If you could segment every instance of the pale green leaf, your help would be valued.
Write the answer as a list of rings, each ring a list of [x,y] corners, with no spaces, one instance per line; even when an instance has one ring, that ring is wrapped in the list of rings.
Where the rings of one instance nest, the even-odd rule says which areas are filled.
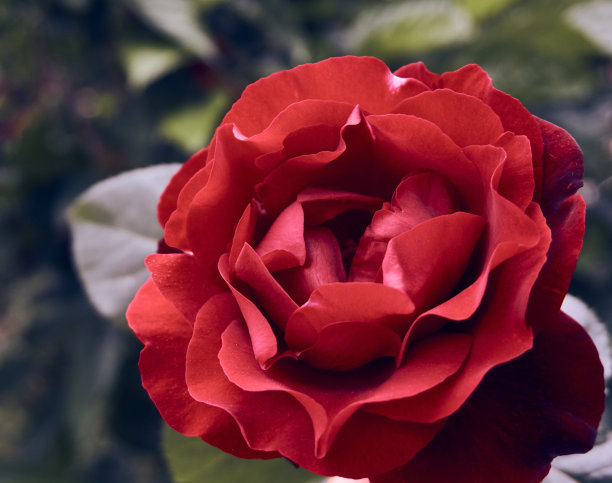
[[[478,20],[482,20],[500,12],[512,4],[516,2],[516,0],[459,0],[459,4],[475,18]]]
[[[198,13],[202,6],[201,2],[195,3],[188,0],[123,0],[137,13],[152,26],[172,39],[180,45],[202,58],[210,60],[217,54],[217,48],[205,29],[198,21]]]
[[[68,218],[72,236],[72,252],[77,271],[91,302],[103,316],[111,318],[122,318],[127,306],[140,286],[145,282],[149,274],[142,261],[147,255],[156,251],[158,241],[163,235],[156,219],[156,208],[160,194],[180,165],[175,163],[133,170],[105,180],[91,187],[74,201],[69,209]]]
[[[183,52],[174,47],[156,44],[150,44],[127,42],[121,49],[121,60],[127,76],[128,84],[134,88],[143,88],[160,77],[176,68],[182,64],[186,57]]]
[[[605,52],[612,55],[612,1],[597,0],[590,2],[577,4],[571,8],[566,12],[566,17],[571,24],[579,30],[598,47]]]
[[[160,128],[163,135],[183,148],[186,153],[191,153],[207,145],[220,119],[227,109],[230,102],[230,95],[224,91],[218,90],[202,103],[193,104],[171,112],[163,119]]]
[[[164,424],[163,433],[163,449],[169,469],[175,483],[297,483],[307,482],[312,483],[321,481],[321,477],[312,474],[303,469],[299,469],[283,458],[269,460],[247,459],[241,459],[228,454],[204,442],[199,438],[188,438]]]
[[[409,2],[396,3],[383,7],[377,6],[360,14],[357,20],[350,28],[346,35],[347,47],[362,53],[380,56],[397,55],[429,51],[453,44],[467,41],[473,36],[474,27],[470,15],[452,2],[444,0],[421,0]]]

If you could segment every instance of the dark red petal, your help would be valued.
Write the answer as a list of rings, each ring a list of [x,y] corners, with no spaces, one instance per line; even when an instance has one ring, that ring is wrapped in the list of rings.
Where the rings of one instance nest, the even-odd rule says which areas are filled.
[[[487,101],[500,118],[505,129],[517,135],[526,135],[531,144],[533,167],[533,172],[535,183],[534,200],[539,201],[543,184],[542,171],[543,173],[542,162],[543,144],[542,137],[536,118],[516,99],[511,96],[496,89],[493,89]]]
[[[192,334],[192,327],[159,292],[153,282],[149,281],[142,286],[129,307],[126,315],[130,326],[145,346],[141,353],[139,365],[144,387],[167,423],[176,430],[188,436],[198,436],[225,451],[244,458],[273,458],[279,456],[277,452],[263,452],[253,450],[247,446],[236,423],[224,409],[203,404],[193,399],[188,392],[185,379],[185,361],[188,344]]]
[[[396,332],[384,326],[367,322],[353,321],[346,322],[341,321],[324,326],[317,335],[317,340],[305,350],[299,352],[299,359],[305,361],[311,365],[318,368],[337,371],[347,371],[357,368],[382,357],[394,357],[398,354],[402,340]]]
[[[205,166],[207,159],[208,151],[205,147],[189,158],[173,176],[161,196],[157,208],[157,215],[160,225],[164,227],[170,216],[177,207],[177,202],[179,194],[187,182],[201,169]]]
[[[359,106],[356,106],[346,120],[340,131],[340,137],[336,147],[332,149],[315,153],[298,155],[286,160],[268,174],[260,184],[256,187],[257,197],[270,216],[276,216],[289,204],[294,201],[298,193],[308,187],[314,185],[313,181],[320,175],[324,168],[346,152],[347,146],[345,139],[351,129],[355,129],[364,123]]]
[[[470,212],[476,212],[482,204],[481,180],[477,170],[473,163],[467,159],[460,148],[432,122],[412,116],[397,114],[390,114],[382,116],[368,116],[367,121],[372,127],[376,140],[374,147],[379,167],[398,174],[400,178],[419,170],[429,170],[445,178],[454,186]]]
[[[393,112],[416,116],[430,121],[434,123],[457,144],[462,147],[472,145],[492,144],[504,131],[501,121],[494,111],[481,100],[472,96],[448,89],[440,89],[433,91],[428,91],[405,100],[395,108]]]
[[[487,375],[471,398],[450,419],[434,440],[409,463],[386,475],[370,479],[374,483],[393,483],[400,481],[423,483],[450,481],[460,483],[487,483],[493,481],[503,483],[538,482],[548,473],[551,461],[556,455],[588,451],[593,445],[597,432],[597,426],[604,407],[604,389],[602,367],[592,341],[580,326],[564,314],[559,313],[556,321],[536,337],[533,349],[518,359],[497,368]]]
[[[304,349],[315,343],[319,334],[325,327],[338,322],[365,322],[380,325],[401,333],[409,322],[414,309],[414,305],[407,295],[395,289],[374,283],[336,283],[321,286],[313,292],[308,302],[293,313],[287,324],[285,335],[285,339],[292,348]]]
[[[552,233],[552,241],[548,253],[548,259],[541,272],[534,288],[534,292],[528,312],[528,320],[536,332],[543,326],[549,324],[554,311],[560,307],[567,292],[572,274],[576,264],[582,243],[585,227],[585,203],[581,195],[576,194],[556,206],[554,215],[547,219]]]
[[[334,100],[360,106],[367,112],[376,113],[387,113],[404,98],[426,90],[425,84],[412,79],[404,79],[394,76],[382,61],[369,57],[348,57],[333,58],[314,64],[305,64],[290,70],[279,72],[249,85],[224,119],[222,123],[235,123],[246,136],[251,136],[265,129],[279,113],[291,104],[306,99]]]
[[[229,257],[229,265],[233,267],[245,243],[251,244],[253,241],[253,236],[255,235],[258,219],[258,211],[256,207],[256,204],[253,199],[250,204],[245,209],[236,226],[234,235],[232,239]]]
[[[437,216],[448,214],[458,210],[458,201],[454,188],[446,181],[441,177],[432,172],[425,172],[410,176],[402,181],[397,187],[393,195],[393,206],[414,216],[418,213],[418,222]]]
[[[552,241],[547,261],[535,286],[529,313],[529,321],[537,332],[539,326],[547,324],[559,308],[568,289],[571,276],[574,270],[584,235],[585,204],[583,199],[574,192],[582,185],[583,164],[581,151],[569,134],[562,129],[545,121],[539,120],[545,144],[544,163],[544,190],[542,194],[542,209],[552,233]]]
[[[191,250],[188,239],[186,221],[190,206],[193,199],[207,184],[213,165],[212,161],[198,171],[187,181],[178,194],[175,210],[170,215],[165,224],[164,238],[169,245],[187,252]]]
[[[257,398],[270,393],[279,395],[290,394],[308,411],[314,428],[314,446],[310,451],[296,452],[295,443],[282,447],[280,451],[299,465],[320,474],[338,474],[355,478],[380,472],[410,458],[438,432],[443,422],[432,424],[416,424],[408,422],[392,422],[376,415],[356,412],[363,404],[413,394],[439,383],[459,369],[469,350],[471,337],[458,334],[447,334],[436,336],[415,346],[414,358],[408,359],[402,367],[386,379],[381,377],[380,367],[360,370],[339,375],[328,371],[319,371],[293,360],[284,359],[266,371],[261,370],[253,358],[246,332],[234,322],[223,334],[223,346],[219,353],[219,360],[229,380],[248,393],[254,399],[248,407],[253,408]],[[357,432],[361,434],[360,438],[355,437]]]
[[[260,180],[262,175],[252,162],[257,152],[252,145],[236,137],[231,125],[220,126],[215,135],[216,142],[215,157],[210,163],[212,167],[207,184],[195,196],[189,206],[186,222],[188,241],[191,250],[204,267],[215,267],[220,255],[228,249],[237,223],[253,196],[254,187]],[[214,229],[214,236],[210,233]]]
[[[359,209],[371,211],[378,210],[384,201],[375,197],[362,195],[358,193],[339,191],[310,187],[302,191],[298,194],[297,199],[302,205],[304,212],[304,220],[306,224],[315,225],[319,225],[330,220],[343,212],[348,210]]]
[[[324,227],[307,228],[305,232],[306,262],[302,267],[276,272],[274,276],[295,301],[301,305],[307,301],[313,291],[322,285],[326,284],[346,281],[346,274],[343,267],[342,257],[337,239],[330,230]]]
[[[440,76],[429,71],[423,62],[415,62],[404,66],[395,71],[394,74],[399,77],[406,78],[413,78],[422,82],[430,88],[434,88]]]
[[[503,170],[499,181],[498,190],[501,195],[510,200],[521,209],[525,210],[533,198],[535,186],[533,171],[532,155],[531,146],[528,139],[524,136],[515,136],[507,132],[496,141],[495,145],[503,148],[506,153],[506,158],[504,162]]]
[[[286,322],[290,316],[298,307],[297,305],[279,284],[270,273],[262,261],[250,245],[244,244],[243,248],[238,257],[234,268],[236,277],[248,284],[255,294],[257,303],[276,324],[279,328],[284,329]]]
[[[256,252],[261,258],[268,270],[273,271],[283,270],[299,266],[304,264],[306,259],[306,249],[304,239],[304,213],[300,202],[294,202],[281,212],[275,220],[256,248]]]
[[[405,292],[415,304],[417,311],[421,311],[445,300],[451,295],[465,271],[475,246],[483,230],[485,223],[482,217],[462,212],[457,212],[453,214],[440,216],[419,224],[411,230],[395,237],[390,241],[382,264],[383,284]]]
[[[148,256],[145,261],[147,268],[152,272],[152,279],[158,289],[162,294],[190,323],[194,322],[197,313],[206,300],[215,294],[225,290],[223,282],[216,272],[208,272],[203,269],[191,254],[153,254]]]
[[[339,135],[339,128],[343,125],[355,106],[351,104],[328,100],[310,99],[305,99],[289,105],[278,113],[267,128],[259,133],[249,138],[249,142],[256,144],[264,154],[257,163],[260,168],[267,169],[273,168],[275,164],[269,164],[275,156],[269,156],[280,150],[285,152],[285,157],[316,152],[324,148],[325,143],[320,144],[322,140],[315,137],[310,136],[310,144],[299,146],[299,140],[304,139],[298,133],[305,129],[312,129],[325,131],[327,127],[329,132],[335,132],[335,144],[337,144]]]
[[[548,210],[553,211],[556,206],[575,193],[582,185],[584,170],[582,153],[575,141],[565,130],[544,120],[537,119],[541,132],[544,144],[543,167],[543,186],[541,203],[546,214]]]
[[[413,398],[377,407],[376,411],[388,417],[416,421],[431,422],[448,416],[458,409],[473,391],[487,371],[494,367],[517,357],[532,347],[532,330],[525,322],[525,314],[531,291],[540,270],[546,259],[546,251],[550,241],[542,215],[534,208],[531,215],[543,232],[538,245],[510,258],[466,289],[455,297],[422,315],[414,322],[406,339],[405,344],[442,328],[451,321],[458,321],[470,316],[466,322],[474,339],[471,353],[461,371],[444,386]],[[453,322],[459,330],[463,323]]]
[[[226,283],[239,307],[248,328],[253,350],[257,360],[262,367],[266,366],[277,354],[278,350],[277,340],[273,330],[269,322],[256,305],[247,297],[236,288],[232,282],[230,274],[229,259],[228,255],[224,254],[219,260],[219,272]]]
[[[238,334],[234,331],[231,343],[237,352],[236,370],[252,366],[261,367],[254,359],[248,332],[239,321],[241,315],[230,295],[220,295],[209,300],[198,315],[187,351],[187,358],[184,376],[188,386],[190,395],[196,400],[215,407],[221,408],[235,419],[249,447],[263,451],[278,452],[294,461],[298,458],[315,454],[311,420],[301,404],[291,394],[275,391],[247,392],[230,382],[220,365],[218,357],[224,332],[230,327],[239,330]]]
[[[484,71],[481,67],[475,64],[469,64],[455,71],[442,73],[439,78],[437,87],[449,89],[485,100],[487,100],[492,90],[492,83],[488,73]]]

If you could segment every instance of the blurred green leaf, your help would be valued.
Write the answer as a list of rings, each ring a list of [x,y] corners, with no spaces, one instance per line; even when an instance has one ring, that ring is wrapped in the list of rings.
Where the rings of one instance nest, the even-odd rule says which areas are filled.
[[[150,275],[142,262],[147,255],[156,251],[158,241],[163,233],[156,220],[156,206],[161,193],[178,168],[179,164],[168,164],[133,170],[105,180],[93,186],[75,200],[69,209],[69,223],[71,228],[73,257],[81,280],[92,303],[101,314],[110,318],[123,318],[126,307],[138,289]]]
[[[175,483],[287,483],[316,482],[322,479],[306,471],[295,467],[285,459],[261,460],[256,459],[248,460],[238,458],[223,452],[197,438],[186,437],[164,424],[163,433],[163,447],[167,463]]]
[[[127,76],[128,84],[132,87],[137,89],[145,87],[160,77],[176,68],[182,64],[186,57],[184,53],[174,47],[164,45],[149,43],[139,43],[127,42],[121,49],[120,55]]]
[[[596,45],[608,54],[612,54],[612,1],[595,1],[576,5],[566,11],[566,17],[569,22],[579,30]]]
[[[431,51],[442,47],[466,41],[473,35],[473,25],[471,17],[461,8],[449,1],[444,0],[424,1],[426,0],[390,4],[384,7],[377,6],[365,11],[358,16],[356,21],[349,29],[346,36],[349,50],[355,50],[361,53],[379,56],[402,55],[410,53]]]
[[[161,123],[160,128],[165,137],[174,142],[184,149],[186,153],[191,153],[207,145],[221,117],[227,109],[230,102],[230,97],[228,93],[223,90],[218,90],[211,95],[204,103],[192,105],[170,112]]]
[[[123,0],[149,24],[201,58],[209,60],[216,56],[217,52],[216,46],[202,25],[198,21],[198,15],[203,6],[212,6],[219,2],[211,0],[204,3],[200,1],[196,3],[188,0]]]
[[[481,20],[496,14],[502,11],[507,7],[518,0],[460,0],[457,2],[478,20]]]

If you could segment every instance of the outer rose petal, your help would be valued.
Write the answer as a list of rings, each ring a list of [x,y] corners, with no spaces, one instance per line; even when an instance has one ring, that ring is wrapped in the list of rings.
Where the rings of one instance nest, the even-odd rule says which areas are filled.
[[[215,273],[206,273],[193,256],[181,253],[173,253],[171,254],[153,254],[148,256],[145,261],[147,268],[152,272],[152,280],[163,295],[192,325],[197,313],[206,300],[211,296],[224,290],[221,278]]]
[[[351,477],[370,475],[385,471],[410,458],[442,428],[443,420],[430,425],[393,421],[377,415],[357,412],[364,403],[414,394],[438,384],[458,370],[469,351],[471,338],[462,334],[441,334],[420,343],[415,349],[413,358],[409,358],[401,368],[389,375],[389,365],[366,366],[354,372],[340,374],[329,371],[319,371],[291,359],[281,360],[267,371],[262,371],[253,357],[247,333],[239,322],[233,322],[223,333],[223,345],[217,356],[223,370],[232,385],[213,386],[214,379],[201,375],[199,387],[189,383],[193,395],[197,398],[223,400],[222,407],[234,407],[233,398],[239,395],[241,401],[235,416],[242,426],[246,435],[268,439],[272,433],[280,452],[305,468],[320,474],[340,474]],[[280,409],[287,419],[295,418],[294,428],[287,430],[294,435],[278,435],[282,428],[274,421],[282,415],[253,413],[252,407],[258,407],[267,394],[278,394],[278,404],[283,404],[285,393],[293,396],[309,414],[315,431],[314,444],[309,431],[302,430],[302,411],[288,405]],[[190,351],[194,356],[193,367],[211,367],[212,362],[202,364],[211,358],[203,352],[202,338],[204,334],[197,324]],[[233,384],[247,392],[233,394]],[[269,420],[265,430],[258,428],[264,424],[263,418]],[[215,325],[216,321],[206,321],[207,326]]]
[[[547,122],[539,120],[546,148],[544,156],[544,190],[542,194],[542,209],[552,233],[552,242],[548,254],[548,259],[537,281],[528,315],[529,321],[537,331],[541,325],[546,324],[559,308],[568,289],[571,276],[575,267],[582,243],[585,226],[585,204],[583,199],[574,193],[582,184],[583,165],[581,151],[571,136],[562,129]]]
[[[141,354],[139,365],[144,387],[167,423],[176,430],[188,436],[199,436],[223,450],[244,458],[274,458],[280,456],[275,452],[265,452],[253,450],[246,445],[235,422],[225,410],[197,402],[188,393],[185,378],[185,356],[192,333],[191,325],[180,314],[160,293],[152,282],[148,281],[143,285],[130,305],[126,315],[130,326],[145,346]]]
[[[172,178],[162,194],[157,209],[157,214],[160,225],[164,227],[170,216],[177,207],[177,203],[179,194],[187,182],[205,165],[207,160],[208,150],[204,148],[199,151],[186,161]]]
[[[588,451],[594,443],[598,422],[604,407],[602,367],[594,345],[586,333],[578,324],[563,313],[559,313],[557,319],[536,337],[533,349],[521,357],[491,371],[473,395],[449,421],[435,439],[409,463],[386,475],[371,479],[372,483],[395,483],[402,480],[417,483],[443,482],[464,483],[538,483],[549,471],[551,459],[557,455]]]
[[[424,84],[414,79],[402,79],[392,74],[383,62],[375,58],[349,57],[335,58],[313,64],[302,65],[290,70],[277,73],[256,82],[247,87],[240,98],[225,117],[222,123],[235,123],[245,135],[250,136],[263,130],[281,110],[290,104],[306,99],[334,100],[362,106],[363,109],[371,113],[388,113],[403,99],[427,90]]]

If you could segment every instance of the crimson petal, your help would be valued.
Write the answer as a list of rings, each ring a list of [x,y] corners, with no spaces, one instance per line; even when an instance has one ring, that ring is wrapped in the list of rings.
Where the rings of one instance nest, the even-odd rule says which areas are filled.
[[[185,356],[192,333],[192,327],[181,315],[160,293],[152,282],[148,281],[141,288],[130,305],[126,315],[130,326],[145,346],[141,353],[139,364],[143,385],[166,422],[174,429],[188,436],[198,436],[225,451],[244,458],[275,458],[280,455],[275,451],[267,452],[254,450],[247,446],[242,437],[238,426],[234,420],[225,410],[198,402],[191,397],[188,391],[185,378]]]
[[[592,341],[578,324],[563,313],[559,313],[555,321],[536,337],[533,349],[520,358],[497,368],[487,375],[475,393],[449,421],[435,439],[409,463],[386,475],[370,479],[374,483],[452,481],[458,483],[487,483],[493,481],[501,483],[538,482],[549,472],[551,459],[558,455],[588,451],[593,445],[597,432],[597,426],[604,407],[602,367]]]
[[[416,305],[417,311],[421,311],[445,300],[452,292],[464,273],[476,244],[483,230],[485,223],[482,217],[462,212],[457,212],[453,214],[440,216],[419,224],[411,230],[397,236],[390,241],[382,264],[383,284],[404,291]]]

